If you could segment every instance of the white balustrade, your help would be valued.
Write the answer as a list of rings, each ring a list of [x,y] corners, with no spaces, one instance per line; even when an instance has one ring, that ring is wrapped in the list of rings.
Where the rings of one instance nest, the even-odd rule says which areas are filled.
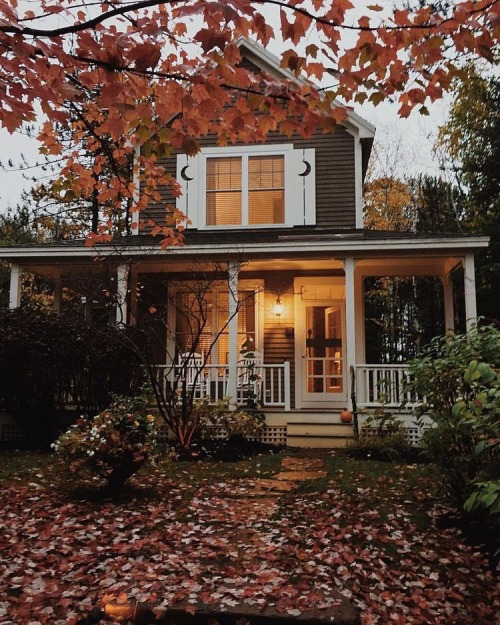
[[[406,364],[382,365],[368,365],[356,365],[356,403],[359,408],[372,408],[380,406],[413,408],[425,402],[425,397],[420,397],[409,392],[406,388],[409,368]]]
[[[269,407],[280,407],[288,411],[290,410],[290,362],[285,362],[281,364],[260,364],[252,366],[252,370],[249,382],[239,384],[237,391],[237,405],[244,405],[250,391],[255,394],[257,402],[264,408]],[[229,369],[227,365],[211,364],[205,364],[197,376],[183,372],[187,379],[197,381],[193,386],[194,397],[198,399],[209,398],[212,403],[228,398],[227,393],[227,386],[229,375]],[[157,381],[163,394],[167,395],[169,388],[178,376],[175,365],[155,365],[154,370]],[[184,370],[197,368],[193,365],[183,365]],[[177,380],[176,388],[182,388],[181,382]]]

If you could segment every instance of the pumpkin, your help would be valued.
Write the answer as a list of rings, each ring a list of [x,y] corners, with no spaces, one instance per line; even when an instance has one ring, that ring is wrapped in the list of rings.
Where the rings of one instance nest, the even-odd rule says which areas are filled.
[[[341,416],[341,421],[344,423],[350,423],[352,420],[353,416],[352,412],[345,408],[341,413],[340,418]]]

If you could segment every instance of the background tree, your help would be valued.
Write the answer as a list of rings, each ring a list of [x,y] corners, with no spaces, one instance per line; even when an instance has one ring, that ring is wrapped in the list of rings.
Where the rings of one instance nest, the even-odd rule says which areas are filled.
[[[32,216],[27,207],[23,205],[16,210],[10,210],[5,214],[0,214],[0,246],[7,246],[34,243],[40,240],[36,229],[33,224]],[[28,303],[33,306],[43,306],[47,303],[48,291],[46,282],[42,278],[37,278],[32,274],[25,272],[23,276],[22,291],[22,299],[24,303]],[[0,261],[0,310],[8,307],[10,284],[10,264],[4,261]]]
[[[492,50],[498,40],[498,15],[495,0],[461,1],[445,12],[431,5],[388,12],[373,4],[359,18],[347,13],[354,7],[350,0],[301,0],[291,3],[278,0],[232,0],[228,2],[140,0],[78,5],[69,0],[44,0],[24,12],[16,0],[6,0],[0,4],[0,123],[11,132],[36,119],[38,103],[46,119],[39,136],[45,153],[56,157],[62,153],[59,129],[66,127],[74,143],[60,172],[74,198],[99,197],[110,215],[132,205],[132,210],[144,209],[150,200],[161,202],[157,187],[161,184],[177,185],[156,161],[177,148],[193,155],[198,149],[196,138],[214,132],[221,143],[263,141],[270,130],[309,136],[318,126],[330,131],[347,113],[333,102],[337,97],[347,102],[398,100],[403,117],[416,107],[425,113],[427,103],[439,98],[450,85],[460,60],[471,54],[493,61]],[[241,58],[236,43],[239,37],[251,37],[266,47],[272,37],[281,36],[284,42],[281,64],[291,78],[262,77],[240,63]],[[139,189],[134,181],[116,175],[139,145],[143,153],[136,163],[143,183]],[[335,78],[325,90],[296,79],[301,75],[321,81],[327,71]],[[280,26],[275,30],[260,12],[275,6]],[[110,180],[97,178],[105,163],[115,174]],[[88,163],[80,160],[81,141],[92,155]],[[172,224],[166,224],[163,231],[167,245],[172,238]],[[341,36],[346,30],[356,33],[352,44]],[[113,219],[104,222],[100,237],[111,236],[106,226]]]
[[[373,277],[365,280],[365,324],[367,362],[406,362],[417,355],[422,347],[445,330],[443,322],[443,288],[439,277]],[[440,177],[421,175],[403,180],[389,176],[370,180],[366,185],[364,210],[366,227],[371,229],[405,231],[417,233],[462,232],[467,226],[467,208],[462,194],[459,189]],[[463,280],[459,274],[452,276],[454,280],[456,327],[462,329],[465,322],[460,304],[463,291]]]
[[[477,279],[478,313],[492,320],[499,319],[498,293],[500,289],[500,169],[498,165],[500,161],[500,78],[483,73],[476,65],[468,64],[454,83],[454,100],[447,123],[440,129],[439,146],[446,169],[451,170],[463,194],[465,209],[467,214],[462,226],[464,231],[489,235],[491,245],[477,257]]]

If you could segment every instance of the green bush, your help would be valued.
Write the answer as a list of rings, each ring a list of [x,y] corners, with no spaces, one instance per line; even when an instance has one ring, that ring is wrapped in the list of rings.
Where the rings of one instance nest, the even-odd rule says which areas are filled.
[[[0,311],[0,407],[12,415],[24,431],[28,444],[33,447],[47,446],[57,435],[58,416],[69,402],[77,414],[91,415],[109,405],[113,394],[132,395],[142,382],[142,372],[139,360],[128,347],[126,340],[126,330],[89,324],[74,314],[60,314],[27,308]]]
[[[384,461],[396,461],[413,462],[419,459],[419,455],[418,450],[413,448],[408,442],[403,431],[398,432],[361,434],[359,439],[348,445],[347,449],[347,453],[352,457],[360,459],[366,459]]]
[[[155,417],[148,413],[148,403],[143,397],[131,398],[121,398],[117,397],[110,407],[91,419],[81,418],[63,434],[58,439],[52,446],[59,460],[63,462],[72,477],[77,481],[93,478],[99,478],[107,481],[110,487],[118,488],[141,467],[143,463],[152,453],[156,444],[156,434]]]
[[[387,461],[403,461],[412,462],[418,459],[419,453],[407,440],[404,427],[400,420],[383,406],[370,412],[359,438],[348,447],[348,453],[352,456],[357,458]]]
[[[408,390],[426,397],[426,404],[419,408],[420,414],[428,413],[434,426],[427,430],[423,441],[425,451],[431,460],[440,466],[447,492],[458,507],[469,512],[495,514],[500,511],[498,482],[500,478],[499,454],[500,442],[500,380],[498,370],[500,363],[500,331],[493,326],[476,327],[465,335],[449,334],[432,342],[419,359],[411,363]]]

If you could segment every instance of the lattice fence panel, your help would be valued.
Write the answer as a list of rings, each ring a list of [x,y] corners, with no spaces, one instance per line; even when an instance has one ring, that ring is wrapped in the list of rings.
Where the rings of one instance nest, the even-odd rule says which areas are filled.
[[[16,424],[0,424],[0,442],[19,442],[24,440],[23,430]]]

